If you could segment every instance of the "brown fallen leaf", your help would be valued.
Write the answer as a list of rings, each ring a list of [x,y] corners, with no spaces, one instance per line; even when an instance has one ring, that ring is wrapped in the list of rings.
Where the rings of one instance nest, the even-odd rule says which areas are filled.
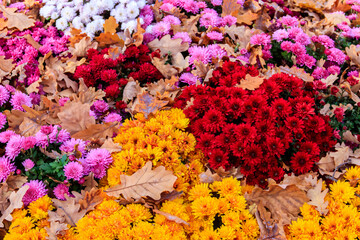
[[[157,50],[158,49],[160,50],[162,55],[164,55],[170,53],[173,55],[175,55],[180,52],[182,52],[188,50],[189,46],[190,45],[186,42],[184,43],[183,44],[181,39],[171,39],[171,36],[168,34],[161,38],[161,40],[157,39],[157,38],[154,40],[148,43],[148,47],[153,51]]]
[[[70,47],[69,49],[73,56],[74,55],[80,57],[85,57],[87,54],[87,50],[88,50],[92,48],[97,49],[98,43],[94,41],[93,43],[90,38],[91,37],[84,37],[86,38],[82,38],[79,42],[74,44],[74,47]]]
[[[102,148],[108,150],[110,153],[117,152],[121,151],[122,147],[117,143],[114,143],[112,138],[107,138],[103,144],[100,148]]]
[[[113,16],[110,16],[107,20],[106,18],[104,25],[103,23],[104,31],[104,32],[108,32],[112,34],[115,34],[116,33],[116,29],[119,25],[116,20]]]
[[[32,120],[27,117],[25,117],[23,121],[19,126],[20,134],[23,136],[33,136],[41,129],[41,125],[39,125],[36,121]]]
[[[221,16],[223,17],[229,15],[236,15],[237,11],[241,8],[241,5],[237,3],[237,0],[224,0],[222,4],[222,12]]]
[[[326,215],[328,211],[327,207],[329,203],[329,202],[324,200],[325,197],[328,192],[329,189],[324,189],[326,190],[322,191],[322,179],[320,179],[317,183],[315,187],[307,191],[307,195],[310,200],[308,203],[309,204],[315,206],[318,211],[323,215]]]
[[[133,80],[135,79],[130,78],[128,82],[124,88],[123,93],[123,97],[122,101],[126,102],[133,99],[140,93],[141,93],[142,89],[140,86],[139,82],[135,81]]]
[[[142,92],[144,93],[138,94],[138,95],[134,102],[130,105],[130,111],[133,113],[143,113],[147,118],[149,114],[154,113],[155,113],[163,107],[167,105],[169,101],[165,100],[160,100],[157,98],[151,95],[147,92]]]
[[[259,15],[255,13],[253,13],[253,12],[249,10],[245,12],[245,13],[237,15],[237,23],[240,24],[244,23],[244,24],[248,25],[252,25],[253,21],[257,20],[259,17]]]
[[[83,130],[87,129],[90,125],[94,125],[95,123],[95,118],[91,116],[90,115],[90,104],[85,104],[78,102],[74,102],[68,101],[61,110],[61,111],[62,112],[58,113],[58,118],[60,119],[62,127],[67,130],[72,134],[74,134]]]
[[[331,13],[324,13],[326,21],[331,24],[333,25],[337,25],[341,23],[345,22],[349,25],[351,24],[350,20],[342,13],[338,12],[333,12]]]
[[[85,186],[84,192],[85,191],[90,191],[92,189],[97,187],[98,185],[99,184],[95,181],[94,176],[95,175],[91,172],[88,176],[84,177],[85,181],[83,185]]]
[[[12,63],[14,61],[11,59],[5,59],[5,56],[0,56],[0,81],[1,83],[2,78],[9,74],[14,67],[16,65]]]
[[[15,8],[7,8],[3,5],[0,5],[0,9],[3,14],[7,19],[7,27],[8,29],[15,28],[19,29],[20,31],[24,31],[23,30],[31,27],[34,26],[35,20],[30,18],[24,14],[22,13],[17,13],[15,12],[19,9]]]
[[[247,74],[245,78],[246,79],[241,80],[240,84],[237,84],[236,87],[239,87],[243,89],[254,90],[258,88],[263,83],[264,79],[264,78],[257,76],[253,77],[249,74]]]
[[[165,216],[167,220],[173,221],[180,224],[184,224],[189,226],[189,223],[179,217],[176,216],[156,209],[153,209],[153,213],[154,212],[161,215]]]
[[[304,69],[300,68],[298,68],[295,66],[293,66],[290,68],[286,66],[280,66],[280,68],[281,72],[288,73],[286,74],[292,75],[301,79],[306,82],[313,82],[314,80],[314,79],[310,74],[306,73]]]
[[[334,173],[335,169],[339,166],[344,164],[349,158],[352,152],[352,151],[348,146],[342,145],[337,144],[335,147],[336,152],[328,152],[326,156],[321,158],[319,162],[316,163],[319,168],[319,172],[324,175],[334,175],[335,178],[338,178],[340,175],[339,171]]]
[[[152,58],[151,62],[159,71],[165,78],[170,78],[170,77],[178,74],[177,68],[176,70],[172,65],[168,64],[166,64],[167,59],[166,58],[162,59],[155,57],[156,58]],[[177,53],[180,54],[182,53]]]
[[[10,202],[10,204],[5,211],[4,209],[3,215],[0,218],[0,228],[4,227],[3,222],[3,220],[12,221],[13,217],[11,215],[12,212],[16,209],[23,207],[23,204],[22,199],[26,192],[29,188],[29,186],[25,185],[27,186],[22,186],[17,192],[13,191],[8,198]]]
[[[153,170],[152,169],[152,162],[150,161],[145,164],[145,166],[130,176],[126,175],[120,175],[121,184],[110,188],[104,191],[110,196],[119,197],[121,193],[126,200],[139,199],[143,197],[148,196],[158,201],[161,197],[161,193],[165,191],[174,191],[173,186],[177,178],[171,171],[165,170],[165,166],[160,166]]]
[[[48,235],[47,239],[50,240],[57,240],[59,239],[58,236],[62,231],[66,231],[68,228],[66,223],[61,223],[57,221],[50,221],[50,227],[45,227],[46,232]]]
[[[94,138],[97,139],[108,138],[108,137],[112,138],[114,134],[116,134],[120,126],[121,125],[117,122],[110,122],[106,123],[98,124],[87,125],[86,129],[77,132],[73,134],[72,135],[73,138],[78,138],[86,141]]]
[[[304,203],[309,201],[309,199],[304,191],[300,190],[296,185],[288,185],[285,189],[277,185],[271,185],[268,190],[264,190],[258,187],[254,188],[251,194],[245,194],[245,197],[249,204],[256,204],[258,210],[261,218],[266,228],[273,228],[275,223],[279,227],[279,231],[283,237],[286,237],[282,226],[286,225],[291,224],[291,221],[296,220],[300,212],[300,208]],[[265,232],[260,234],[266,234]]]

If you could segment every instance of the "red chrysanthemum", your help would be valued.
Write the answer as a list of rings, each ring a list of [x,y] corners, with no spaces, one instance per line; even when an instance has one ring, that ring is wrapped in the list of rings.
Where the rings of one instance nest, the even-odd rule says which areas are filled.
[[[302,152],[298,152],[294,154],[294,155],[291,159],[290,164],[291,162],[291,167],[296,174],[303,174],[311,170],[314,164],[314,162],[310,155],[308,153]]]
[[[214,109],[212,109],[210,110],[204,114],[203,121],[204,119],[204,127],[207,131],[214,132],[219,132],[224,125],[226,119],[222,112],[219,111]]]
[[[228,157],[227,153],[219,149],[214,149],[216,150],[211,150],[211,152],[209,152],[209,163],[210,167],[216,169],[222,166],[222,167],[226,169],[228,166]]]

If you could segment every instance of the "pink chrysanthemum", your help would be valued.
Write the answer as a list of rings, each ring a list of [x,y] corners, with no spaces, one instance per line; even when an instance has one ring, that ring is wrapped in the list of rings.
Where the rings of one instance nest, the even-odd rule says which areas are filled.
[[[212,32],[208,32],[206,35],[212,40],[218,41],[222,41],[223,40],[223,36],[222,33],[221,33],[214,31],[210,31]]]
[[[14,163],[11,163],[10,159],[9,159],[6,157],[0,157],[0,182],[1,182],[5,181],[10,174],[16,170]]]
[[[106,174],[106,167],[102,166],[104,165],[98,164],[93,167],[92,168],[92,172],[94,173],[94,177],[98,179],[99,179],[103,178]]]
[[[30,149],[34,147],[36,143],[36,138],[32,136],[28,136],[30,137],[25,137],[23,143],[23,149],[26,150]]]
[[[36,145],[39,146],[43,147],[41,148],[46,148],[49,144],[49,142],[48,135],[45,134],[40,131],[35,134],[36,141]]]
[[[269,35],[265,33],[260,33],[262,34],[256,34],[251,37],[250,42],[251,44],[256,45],[267,45],[271,43],[271,39]]]
[[[191,73],[183,73],[179,79],[179,81],[186,83],[190,85],[195,85],[196,83],[199,79],[199,78]]]
[[[95,110],[96,111],[100,113],[104,113],[105,112],[109,109],[109,105],[103,100],[98,100],[94,102],[93,106]]]
[[[226,50],[223,49],[220,45],[216,44],[212,44],[207,47],[210,53],[211,59],[212,57],[215,58],[222,59],[223,57],[227,55]]]
[[[106,166],[106,167],[110,165],[112,162],[113,161],[110,153],[108,150],[100,148],[96,149],[92,149],[88,154],[86,158],[86,161],[89,166],[96,166],[94,165],[100,164]]]
[[[171,24],[172,25],[181,25],[181,23],[180,19],[174,16],[170,15],[167,16],[162,19],[164,20],[162,21],[167,22]]]
[[[279,22],[284,25],[290,27],[294,27],[299,25],[299,22],[297,18],[296,17],[288,16],[289,15],[285,16],[279,19],[278,22]]]
[[[71,138],[71,139],[66,141],[61,145],[59,149],[64,152],[69,153],[73,152],[75,149],[75,145],[77,145],[77,150],[81,152],[81,153],[83,157],[86,153],[86,142],[80,139]]]
[[[276,31],[275,31],[272,36],[273,39],[279,42],[280,42],[284,39],[288,38],[288,32],[284,29],[280,29]]]
[[[35,165],[35,164],[32,160],[28,159],[27,159],[23,161],[22,163],[23,167],[24,165],[25,171],[28,171],[32,169]]]
[[[202,26],[207,28],[211,26],[213,27],[216,27],[220,25],[222,21],[222,20],[218,15],[217,13],[207,12],[201,16],[201,17],[199,21],[201,27]]]
[[[217,6],[223,5],[222,4],[223,1],[221,0],[211,0],[212,5]]]
[[[115,113],[111,113],[109,114],[104,118],[104,122],[121,122],[122,120],[122,118],[120,114]]]
[[[15,159],[20,153],[23,146],[24,138],[23,136],[17,135],[12,135],[5,148],[5,155],[11,159]]]
[[[70,134],[67,130],[63,129],[61,129],[61,127],[57,125],[55,125],[53,131],[49,134],[49,138],[51,143],[58,142],[56,143],[61,143],[70,139]]]
[[[237,18],[233,16],[229,15],[225,16],[222,19],[222,26],[231,26],[236,24],[237,20]]]
[[[69,197],[70,193],[69,195],[69,187],[66,185],[64,184],[60,184],[58,185],[54,188],[53,192],[56,198],[60,200],[66,200],[65,195],[66,193]]]
[[[4,86],[0,85],[0,106],[1,106],[7,102],[9,100],[10,96],[9,92]]]
[[[11,136],[16,135],[16,133],[15,132],[11,130],[6,130],[8,131],[2,132],[0,134],[0,142],[2,143],[6,143],[10,140]]]
[[[64,106],[66,102],[68,102],[70,99],[68,97],[64,97],[59,99],[59,104],[60,106]]]
[[[3,127],[4,128],[5,125],[7,121],[6,119],[6,115],[0,112],[0,131]]]
[[[208,48],[206,47],[197,46],[193,46],[188,49],[190,55],[189,62],[190,64],[194,64],[194,62],[195,60],[199,62],[201,62],[205,64],[209,63],[211,59],[211,54]]]
[[[169,33],[171,29],[171,24],[168,22],[163,22],[163,21],[155,24],[152,29],[152,33],[157,37],[161,37]]]
[[[331,48],[327,50],[329,51],[329,53],[327,57],[327,60],[336,62],[336,63],[340,65],[343,64],[346,58],[346,55],[339,49],[335,48]]]
[[[24,185],[29,186],[29,188],[25,194],[22,200],[25,206],[26,206],[32,202],[46,195],[47,194],[47,190],[44,183],[42,181],[36,180],[32,180]]]
[[[73,179],[77,181],[78,181],[82,178],[83,174],[83,166],[77,162],[68,162],[64,167],[64,173],[67,179]]]
[[[171,38],[174,39],[178,39],[178,38],[182,39],[182,43],[188,42],[187,43],[191,44],[192,41],[188,33],[186,32],[178,32]]]
[[[24,111],[22,105],[25,105],[29,107],[32,107],[31,99],[30,96],[26,95],[26,94],[19,91],[16,91],[14,95],[12,97],[10,101],[13,108],[13,109],[17,110]]]

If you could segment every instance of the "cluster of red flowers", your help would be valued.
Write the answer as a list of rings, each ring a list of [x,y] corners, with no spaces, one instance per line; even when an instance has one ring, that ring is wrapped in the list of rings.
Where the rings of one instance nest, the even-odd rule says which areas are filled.
[[[277,181],[281,181],[285,173],[284,168],[290,167],[288,171],[292,171],[296,174],[302,174],[316,169],[315,162],[319,161],[320,155],[330,150],[337,143],[333,139],[333,130],[328,123],[329,117],[320,115],[316,111],[312,90],[308,90],[303,81],[298,78],[281,73],[274,75],[263,82],[259,88],[253,91],[245,90],[235,86],[249,73],[252,77],[259,75],[255,67],[246,67],[236,62],[225,62],[223,66],[214,71],[208,85],[191,86],[187,87],[176,101],[175,106],[183,109],[190,121],[190,130],[197,137],[198,147],[208,156],[210,168],[216,169],[221,166],[226,169],[241,166],[240,170],[247,178],[247,184],[257,184],[263,187],[267,185],[266,179],[270,177]]]
[[[77,67],[74,76],[77,78],[83,78],[86,85],[89,86],[94,86],[102,89],[106,92],[106,96],[111,98],[118,97],[122,89],[127,83],[129,78],[131,77],[143,84],[159,80],[164,77],[151,62],[151,57],[160,57],[159,52],[150,52],[149,48],[145,45],[141,45],[137,47],[133,45],[127,48],[124,53],[114,57],[113,54],[109,53],[109,48],[104,49],[100,52],[94,49],[88,50],[88,56],[89,64]]]

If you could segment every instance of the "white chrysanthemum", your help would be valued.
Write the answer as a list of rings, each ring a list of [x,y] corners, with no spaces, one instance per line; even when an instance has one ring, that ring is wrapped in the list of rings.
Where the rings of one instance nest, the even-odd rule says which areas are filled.
[[[137,21],[135,20],[131,20],[125,23],[122,23],[121,28],[121,29],[126,30],[127,28],[130,32],[130,33],[134,32],[137,26]]]
[[[112,14],[110,15],[114,16],[117,22],[121,22],[122,23],[128,20],[128,17],[125,10],[125,6],[121,4],[120,4],[113,10],[115,11],[111,11]]]
[[[126,7],[126,11],[127,15],[130,19],[135,19],[139,14],[139,9],[136,2],[132,1],[133,2],[128,3]]]
[[[74,5],[76,6],[83,5],[83,0],[73,0]]]
[[[65,30],[68,26],[68,21],[64,18],[63,17],[59,18],[56,22],[56,28],[60,29],[61,30]]]
[[[150,25],[146,27],[145,32],[148,33],[152,33],[152,30],[154,25]]]
[[[99,13],[100,13],[99,10],[93,2],[90,2],[84,5],[84,7],[83,12],[84,10],[84,14],[87,14],[91,16],[96,15]]]
[[[61,17],[65,18],[67,21],[71,21],[76,16],[76,12],[75,12],[74,8],[68,7],[66,7],[62,9],[61,13]]]
[[[50,18],[52,19],[56,19],[60,17],[60,15],[58,11],[56,10],[54,10],[51,14]]]
[[[141,9],[146,5],[146,0],[138,0],[137,3],[138,8]]]
[[[114,2],[111,0],[97,0],[96,2],[96,6],[99,8],[100,12],[101,12],[105,10],[110,10],[114,8]]]
[[[52,5],[46,5],[41,8],[40,9],[40,15],[46,18],[50,17],[53,12],[55,11],[56,7]]]
[[[99,31],[102,31],[103,29],[104,19],[103,21],[99,20],[94,20],[96,21],[93,21],[86,25],[85,31],[89,37],[93,38],[95,37],[95,33]]]
[[[84,28],[84,24],[81,22],[81,18],[79,16],[75,17],[72,21],[72,24],[74,28],[78,29],[82,29]]]
[[[118,0],[118,2],[124,4],[129,3],[130,0]]]

